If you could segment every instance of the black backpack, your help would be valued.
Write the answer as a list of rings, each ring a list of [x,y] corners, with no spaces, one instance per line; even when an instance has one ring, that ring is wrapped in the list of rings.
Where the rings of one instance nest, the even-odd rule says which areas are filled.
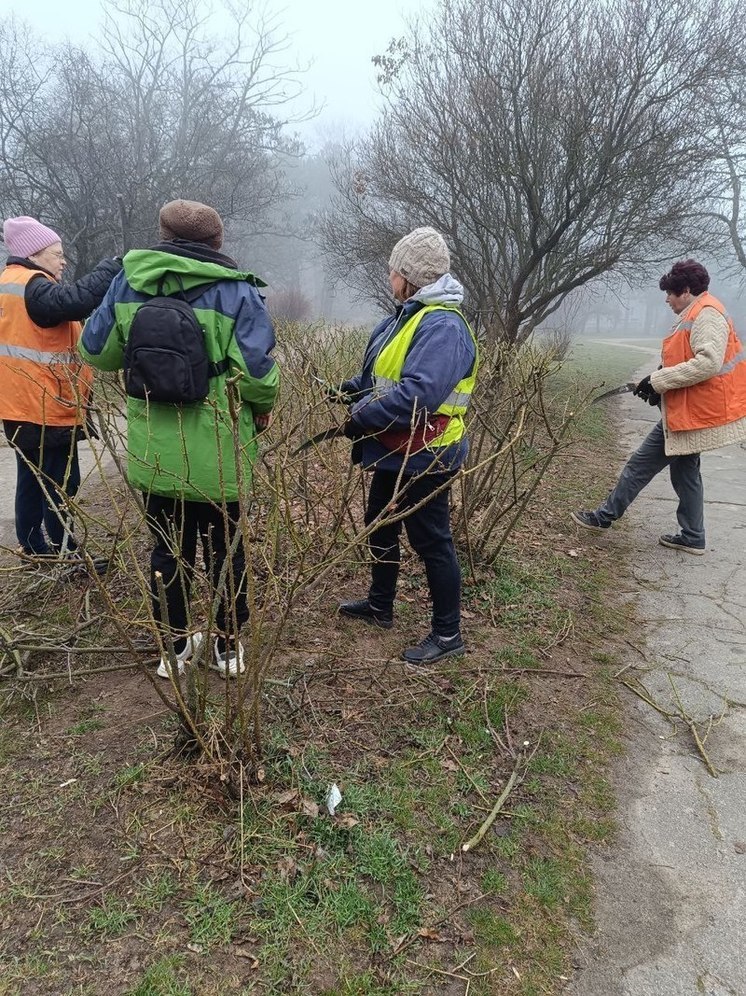
[[[158,293],[139,307],[132,322],[124,352],[124,377],[127,394],[131,397],[156,403],[189,404],[202,401],[208,396],[210,378],[218,376],[228,369],[228,359],[213,364],[208,358],[203,328],[198,321],[191,303],[205,292],[205,284],[186,292],[179,278],[180,290],[174,295],[163,295],[163,277],[158,286]]]

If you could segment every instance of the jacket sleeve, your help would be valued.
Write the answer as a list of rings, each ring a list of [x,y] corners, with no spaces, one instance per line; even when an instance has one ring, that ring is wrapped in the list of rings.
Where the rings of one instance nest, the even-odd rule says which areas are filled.
[[[709,379],[717,374],[722,367],[728,340],[728,322],[715,308],[705,307],[696,318],[690,334],[690,344],[694,355],[691,359],[671,367],[664,367],[651,374],[651,384],[656,391],[661,394],[673,389],[688,387]]]
[[[352,419],[368,432],[396,426],[405,427],[424,412],[433,413],[447,398],[458,382],[468,374],[475,360],[474,345],[468,330],[459,317],[445,313],[436,313],[425,318],[417,329],[405,361],[400,381],[379,397],[372,396],[361,399],[351,409]]]
[[[358,374],[343,381],[339,386],[339,391],[343,394],[353,397],[359,393],[361,389],[362,374]]]
[[[254,413],[260,415],[271,411],[279,389],[279,369],[271,353],[275,345],[275,334],[268,312],[256,288],[248,284],[235,320],[234,332],[228,347],[227,358],[244,373],[239,385],[239,391],[244,401],[249,403]]]
[[[26,286],[25,301],[27,312],[34,323],[43,328],[51,328],[65,321],[84,320],[100,304],[110,285],[112,280],[121,269],[122,265],[120,260],[106,259],[101,261],[93,271],[72,284],[57,284],[50,281],[42,275],[32,278]]]
[[[123,272],[114,278],[100,305],[86,323],[78,343],[79,353],[87,363],[100,370],[109,371],[121,369],[123,364],[124,341],[123,334],[116,315],[116,302],[126,282]]]

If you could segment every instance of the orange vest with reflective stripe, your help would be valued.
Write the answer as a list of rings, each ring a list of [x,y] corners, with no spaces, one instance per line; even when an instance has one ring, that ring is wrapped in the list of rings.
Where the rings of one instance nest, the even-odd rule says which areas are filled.
[[[88,397],[92,380],[92,371],[81,362],[76,349],[81,330],[80,322],[64,322],[52,328],[41,328],[32,321],[25,307],[26,285],[42,271],[12,263],[0,275],[0,418],[56,426],[82,424],[85,420],[84,405]],[[42,273],[45,279],[54,279]]]
[[[704,307],[712,307],[727,319],[728,327],[728,340],[721,370],[707,380],[691,386],[669,390],[665,395],[666,426],[672,431],[683,431],[722,426],[746,416],[746,353],[737,336],[732,322],[722,303],[707,291],[696,297],[662,345],[662,361],[664,369],[693,359],[694,353],[690,344],[690,334],[695,320]]]

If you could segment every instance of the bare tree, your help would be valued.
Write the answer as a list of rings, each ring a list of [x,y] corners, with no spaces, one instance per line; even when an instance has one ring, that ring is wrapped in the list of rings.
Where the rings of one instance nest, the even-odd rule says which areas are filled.
[[[682,207],[703,184],[712,157],[706,108],[725,80],[740,93],[745,79],[738,57],[744,47],[745,23],[733,0],[607,0],[443,0],[427,27],[416,26],[377,60],[389,105],[369,136],[336,161],[335,172],[339,195],[324,228],[324,247],[331,261],[366,291],[381,285],[388,252],[395,239],[414,225],[430,224],[444,232],[454,253],[454,269],[467,287],[469,303],[495,338],[519,343],[576,288],[612,270],[629,273],[682,243]]]
[[[722,98],[711,106],[711,128],[713,159],[708,181],[693,205],[689,218],[692,228],[701,231],[709,255],[716,259],[726,274],[746,279],[746,219],[743,188],[746,177],[746,92],[724,85]]]
[[[9,21],[0,30],[0,163],[4,176],[0,183],[0,205],[4,213],[36,213],[60,229],[73,244],[78,272],[85,270],[103,253],[151,242],[159,206],[177,195],[211,202],[227,220],[240,219],[262,226],[267,211],[285,195],[281,157],[300,151],[284,132],[279,111],[299,88],[298,72],[277,68],[285,43],[274,21],[262,15],[255,3],[230,9],[229,45],[210,37],[208,10],[196,0],[109,0],[100,42],[95,52],[68,45],[50,48],[34,41],[26,30]]]

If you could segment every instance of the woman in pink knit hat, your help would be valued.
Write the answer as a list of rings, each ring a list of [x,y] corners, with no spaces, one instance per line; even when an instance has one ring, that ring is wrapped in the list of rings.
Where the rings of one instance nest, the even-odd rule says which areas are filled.
[[[102,261],[92,273],[71,284],[59,283],[66,264],[59,234],[32,217],[22,216],[5,220],[2,237],[9,255],[0,277],[0,415],[7,438],[16,450],[17,472],[15,523],[21,553],[28,556],[53,555],[74,550],[75,544],[65,506],[66,499],[75,495],[80,484],[77,446],[85,419],[85,404],[90,386],[90,372],[80,364],[76,349],[82,321],[100,302],[122,263],[112,259]]]

